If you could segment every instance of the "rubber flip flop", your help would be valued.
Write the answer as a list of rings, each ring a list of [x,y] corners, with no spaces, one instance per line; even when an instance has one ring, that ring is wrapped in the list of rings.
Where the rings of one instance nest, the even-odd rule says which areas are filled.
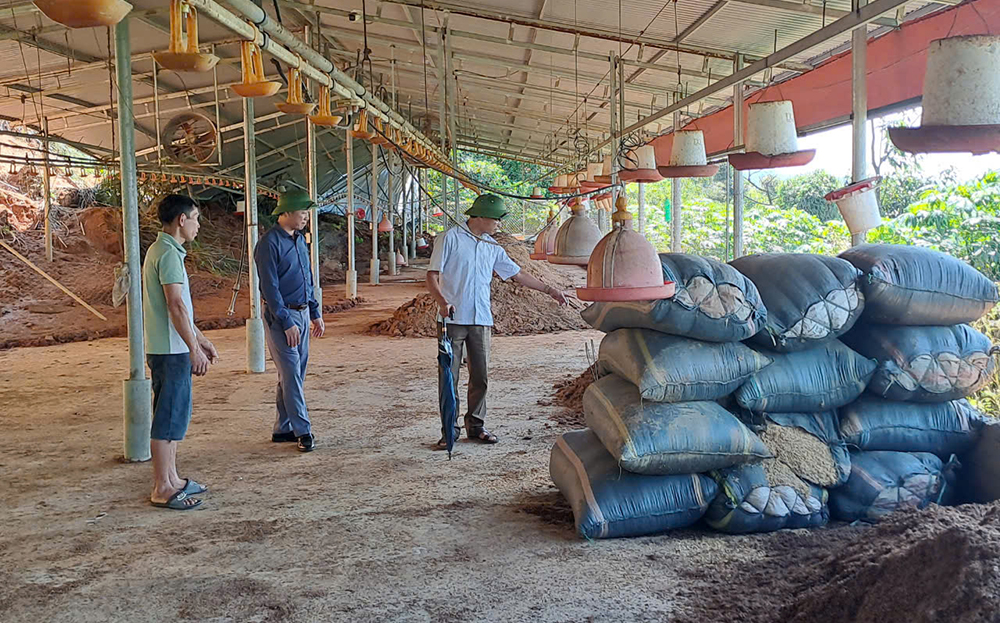
[[[186,500],[190,497],[183,490],[179,490],[165,502],[156,502],[151,500],[151,504],[156,507],[172,509],[173,510],[189,510],[199,507],[202,503],[200,499],[189,498],[195,502],[191,504],[186,504]]]
[[[198,483],[192,479],[186,479],[186,484],[182,491],[188,495],[196,495],[204,493],[208,491],[208,487],[204,485]]]

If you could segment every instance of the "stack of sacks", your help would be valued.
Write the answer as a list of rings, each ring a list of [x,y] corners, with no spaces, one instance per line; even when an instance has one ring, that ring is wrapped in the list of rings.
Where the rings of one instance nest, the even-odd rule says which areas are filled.
[[[743,257],[730,263],[754,283],[768,312],[765,325],[747,341],[773,363],[750,377],[733,395],[744,419],[755,423],[772,458],[757,465],[744,465],[719,471],[715,475],[722,490],[707,512],[706,521],[713,527],[731,534],[823,525],[829,518],[827,489],[843,485],[849,479],[851,464],[847,449],[838,432],[835,409],[854,401],[865,389],[877,365],[874,360],[863,357],[836,339],[854,326],[864,307],[865,299],[857,283],[860,272],[844,259],[804,254],[768,254]]]
[[[855,350],[880,362],[864,396],[840,410],[840,431],[847,442],[860,450],[851,456],[856,471],[843,489],[832,492],[835,519],[876,519],[900,506],[916,506],[946,500],[947,479],[954,464],[952,457],[969,451],[976,443],[986,419],[963,399],[981,388],[996,371],[993,356],[999,349],[984,335],[964,323],[975,321],[989,311],[998,300],[997,288],[989,279],[957,258],[921,247],[865,244],[840,254],[863,272],[862,285],[868,303],[858,324],[842,339]]]
[[[763,444],[739,419],[715,401],[730,395],[751,375],[765,368],[771,360],[738,342],[757,332],[766,314],[753,285],[730,267],[707,259],[679,254],[662,254],[664,278],[678,284],[674,298],[642,303],[596,303],[583,312],[584,319],[607,333],[600,347],[598,364],[599,378],[584,394],[584,409],[588,430],[564,434],[552,450],[550,476],[572,505],[579,533],[589,538],[653,534],[690,525],[703,516],[719,491],[714,479],[704,474],[772,456]]]

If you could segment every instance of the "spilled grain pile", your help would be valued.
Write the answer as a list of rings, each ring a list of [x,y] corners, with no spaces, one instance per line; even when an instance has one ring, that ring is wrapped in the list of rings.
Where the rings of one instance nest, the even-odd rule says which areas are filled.
[[[583,395],[589,385],[593,383],[595,379],[592,369],[588,368],[577,376],[569,376],[553,384],[554,393],[551,400],[538,401],[540,405],[562,407],[559,411],[551,415],[550,419],[560,424],[580,428],[586,427],[583,409]]]
[[[788,426],[780,426],[771,424],[759,435],[765,445],[780,463],[784,464],[796,475],[810,482],[823,486],[832,486],[838,482],[838,474],[837,465],[829,446],[821,440],[798,427]]]
[[[560,307],[549,296],[522,286],[511,280],[504,282],[494,277],[492,284],[492,310],[494,318],[494,335],[530,335],[588,328],[579,315],[583,305],[574,299],[566,307]],[[436,337],[436,305],[429,294],[423,294],[406,303],[396,310],[392,317],[372,325],[367,330],[368,334],[400,337]],[[513,261],[529,274],[568,293],[585,282],[585,271],[578,267],[555,266],[543,261],[529,259],[529,248],[523,243],[506,234],[498,233],[495,238],[505,249]]]

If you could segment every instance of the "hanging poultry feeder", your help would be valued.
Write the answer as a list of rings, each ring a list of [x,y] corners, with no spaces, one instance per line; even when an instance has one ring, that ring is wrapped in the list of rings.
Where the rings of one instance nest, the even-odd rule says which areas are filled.
[[[545,198],[543,193],[545,193],[543,189],[539,187],[534,187],[531,195],[531,199],[540,200]]]
[[[263,69],[261,49],[251,41],[241,41],[242,84],[236,84],[231,87],[239,96],[247,98],[266,97],[272,96],[280,90],[282,83],[274,81],[266,81]]]
[[[600,175],[595,175],[595,181],[604,185],[610,185],[612,182],[612,175],[613,169],[612,160],[612,156],[609,155],[604,158]]]
[[[394,230],[392,222],[390,221],[386,212],[383,212],[382,218],[378,225],[378,232],[382,233],[386,233],[391,232]]]
[[[620,179],[626,182],[653,183],[663,180],[657,169],[654,150],[654,146],[646,144],[638,148],[633,151],[637,163],[633,166],[619,172]]]
[[[673,282],[664,281],[662,268],[656,251],[646,238],[632,229],[632,216],[627,210],[627,199],[622,195],[616,202],[617,210],[612,216],[613,227],[611,232],[599,241],[591,255],[587,267],[587,288],[576,288],[577,296],[583,301],[639,301],[665,299],[674,296],[675,287]]]
[[[558,175],[553,185],[547,189],[550,191],[557,194],[561,194],[565,192],[568,185],[567,180],[568,175]]]
[[[332,113],[331,108],[330,88],[322,84],[319,89],[319,99],[318,112],[310,116],[310,121],[317,126],[328,127],[333,127],[340,123],[343,118],[342,115],[336,115]]]
[[[915,153],[937,153],[970,152],[976,155],[1000,151],[1000,74],[996,71],[1000,63],[1000,36],[986,35],[972,35],[933,40],[928,49],[923,91],[921,126],[916,128],[889,128],[889,136],[895,146],[904,152]]]
[[[387,141],[384,135],[384,128],[381,119],[376,116],[372,120],[371,124],[372,130],[372,135],[368,141],[373,145],[384,145]]]
[[[547,259],[548,255],[554,253],[555,249],[555,239],[559,229],[558,223],[554,220],[557,213],[551,207],[548,214],[547,225],[536,237],[533,252],[529,255],[530,259],[537,260],[543,260]]]
[[[362,140],[367,140],[371,138],[373,134],[369,128],[368,121],[368,114],[366,110],[362,110],[358,115],[353,128],[353,137]]]
[[[719,171],[719,165],[708,165],[703,131],[699,130],[678,130],[673,133],[673,139],[669,161],[667,166],[658,166],[658,172],[665,178],[712,177]]]
[[[35,0],[34,4],[40,11],[52,20],[70,28],[86,28],[108,26],[113,26],[122,20],[134,7],[130,4],[122,0]]]
[[[859,234],[879,226],[882,221],[879,210],[876,188],[881,178],[876,176],[854,183],[825,195],[825,199],[836,204],[851,234]]]
[[[206,72],[211,70],[220,60],[217,55],[199,52],[198,22],[196,9],[182,0],[170,0],[170,40],[168,52],[153,53],[155,61],[166,69],[181,72]],[[185,23],[187,32],[185,37]]]
[[[585,179],[580,182],[582,188],[589,190],[593,190],[607,185],[599,182],[595,179],[603,172],[603,164],[599,162],[597,163],[588,163]]]
[[[815,150],[799,150],[792,102],[787,100],[751,104],[749,108],[746,141],[746,153],[731,154],[728,158],[731,165],[738,170],[753,170],[801,166],[809,163],[815,157]]]
[[[596,224],[585,215],[583,202],[577,197],[571,205],[572,214],[560,227],[557,233],[553,253],[546,258],[550,263],[586,266],[591,253],[601,238],[602,234]]]
[[[276,104],[277,109],[286,114],[301,115],[309,115],[316,106],[314,103],[306,103],[303,99],[303,94],[301,74],[299,69],[295,68],[289,68],[288,73],[288,93],[287,100]]]

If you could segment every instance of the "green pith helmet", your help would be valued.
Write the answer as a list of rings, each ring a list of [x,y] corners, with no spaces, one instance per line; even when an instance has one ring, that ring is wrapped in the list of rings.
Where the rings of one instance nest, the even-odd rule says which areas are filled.
[[[471,207],[464,213],[468,216],[473,217],[482,217],[501,220],[507,213],[503,200],[499,196],[491,194],[483,194],[476,198]]]
[[[277,202],[277,206],[271,214],[275,216],[285,213],[306,210],[316,205],[310,198],[308,193],[300,189],[291,189],[281,194]]]

